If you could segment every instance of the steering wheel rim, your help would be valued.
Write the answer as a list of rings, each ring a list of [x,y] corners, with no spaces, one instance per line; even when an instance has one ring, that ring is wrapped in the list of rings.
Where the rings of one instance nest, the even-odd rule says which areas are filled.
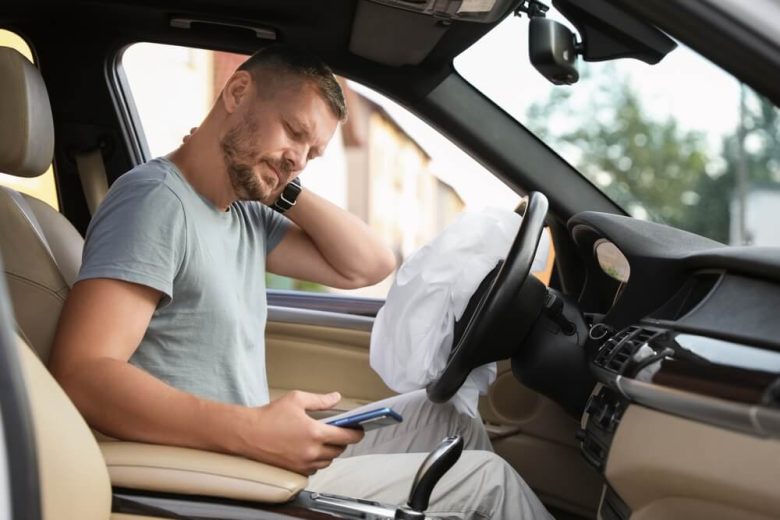
[[[499,264],[486,278],[471,300],[459,323],[460,337],[455,337],[447,364],[439,377],[427,386],[426,391],[432,401],[441,403],[450,400],[465,381],[472,369],[490,362],[511,357],[513,352],[525,337],[541,311],[546,291],[543,284],[530,275],[530,270],[543,229],[549,204],[546,196],[539,192],[530,192],[527,207],[517,234],[504,262]],[[520,305],[518,318],[507,320],[507,312],[516,304]],[[488,348],[480,348],[481,344],[489,344]]]

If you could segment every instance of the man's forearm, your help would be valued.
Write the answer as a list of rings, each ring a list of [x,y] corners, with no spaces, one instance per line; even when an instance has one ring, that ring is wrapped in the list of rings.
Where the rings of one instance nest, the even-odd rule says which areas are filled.
[[[69,373],[56,376],[90,426],[110,436],[126,440],[190,447],[226,453],[240,452],[233,436],[240,421],[241,407],[204,400],[170,386],[125,362],[109,358],[86,360]]]
[[[331,426],[312,419],[306,414],[306,410],[321,410],[331,408],[341,397],[337,394],[320,395],[293,391],[265,406],[253,408],[204,400],[173,388],[125,362],[109,358],[87,360],[76,370],[64,375],[56,374],[60,383],[92,427],[108,435],[124,440],[194,448],[241,456],[308,475],[329,465],[343,450],[345,446],[360,441],[364,432]]]
[[[333,268],[346,277],[365,279],[372,283],[376,283],[390,274],[395,267],[395,259],[392,252],[364,222],[354,215],[342,209],[309,190],[303,189],[295,206],[287,212],[287,216],[307,234],[323,256]]]

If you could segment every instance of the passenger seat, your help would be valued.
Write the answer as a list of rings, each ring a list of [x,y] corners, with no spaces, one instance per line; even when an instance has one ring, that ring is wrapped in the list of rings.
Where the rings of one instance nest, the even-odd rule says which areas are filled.
[[[64,216],[44,202],[3,186],[0,190],[0,251],[4,260],[5,274],[19,331],[43,362],[47,362],[61,309],[80,268],[83,238]],[[52,162],[54,143],[53,121],[47,91],[42,78],[35,66],[15,49],[0,46],[0,172],[20,177],[35,177],[44,173]]]

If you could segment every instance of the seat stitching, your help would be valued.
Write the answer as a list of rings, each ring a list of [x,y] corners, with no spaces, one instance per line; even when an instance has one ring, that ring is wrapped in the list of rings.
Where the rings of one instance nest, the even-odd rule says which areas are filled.
[[[40,289],[56,297],[62,301],[66,298],[59,294],[59,290],[55,290],[28,278],[11,272],[5,271],[6,277],[15,279],[16,280],[22,282]]]

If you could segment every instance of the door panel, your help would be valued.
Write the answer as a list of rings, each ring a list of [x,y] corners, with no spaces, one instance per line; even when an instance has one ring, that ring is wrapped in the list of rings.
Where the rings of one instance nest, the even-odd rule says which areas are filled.
[[[269,386],[273,389],[272,396],[278,395],[286,390],[297,389],[320,393],[339,391],[346,400],[340,406],[346,409],[395,395],[370,367],[368,358],[370,339],[370,331],[352,330],[316,325],[274,322],[269,321],[266,331],[266,357]]]

